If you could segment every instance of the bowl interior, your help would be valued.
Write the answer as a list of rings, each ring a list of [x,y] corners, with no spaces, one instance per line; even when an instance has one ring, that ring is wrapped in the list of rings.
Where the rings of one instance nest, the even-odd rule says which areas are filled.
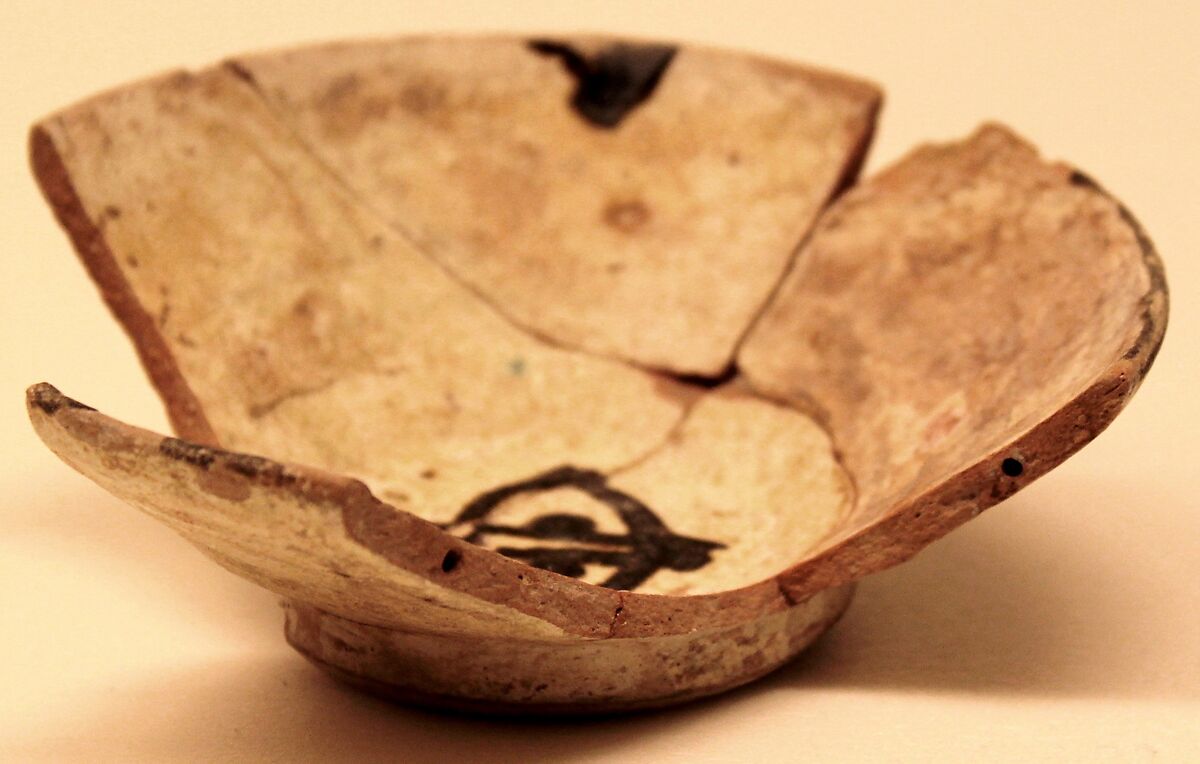
[[[922,148],[822,211],[856,173],[872,129],[879,93],[857,80],[734,54],[583,39],[555,47],[511,39],[428,39],[325,46],[244,58],[198,73],[176,73],[99,96],[41,122],[33,132],[34,167],[47,195],[164,397],[188,462],[218,463],[228,504],[240,462],[186,449],[217,445],[363,480],[382,504],[365,498],[372,539],[430,561],[404,587],[441,586],[464,558],[447,533],[509,559],[479,564],[517,579],[520,562],[608,589],[679,596],[742,592],[746,609],[781,606],[896,562],[1055,465],[1107,425],[1146,371],[1165,326],[1165,288],[1153,249],[1124,209],[1078,172],[1046,161],[1007,129],[990,125],[961,143]],[[297,560],[264,573],[261,548],[230,522],[194,538],[224,563],[280,590]],[[85,472],[105,442],[143,456],[162,445],[84,416],[59,445]],[[161,480],[131,463],[105,479],[114,491],[145,498],[197,477],[163,455]],[[493,602],[523,597],[482,578],[460,588]],[[297,591],[334,585],[314,572]],[[570,586],[563,597],[602,597]],[[113,428],[106,442],[87,428]]]

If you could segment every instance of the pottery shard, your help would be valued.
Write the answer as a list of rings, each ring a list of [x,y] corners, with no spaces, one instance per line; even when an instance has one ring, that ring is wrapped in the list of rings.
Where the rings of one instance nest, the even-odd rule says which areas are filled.
[[[718,375],[727,367],[740,337],[785,271],[797,245],[831,195],[854,178],[869,141],[881,93],[862,81],[746,55],[686,47],[641,46],[589,39],[529,42],[513,39],[422,39],[333,45],[240,59],[235,64],[302,140],[351,189],[408,238],[522,327],[556,343],[683,374]]]
[[[855,577],[896,562],[1058,463],[1105,427],[1127,399],[1150,364],[1166,324],[1166,293],[1158,257],[1131,215],[1087,177],[1065,165],[1040,161],[1035,150],[1004,127],[988,124],[964,142],[926,146],[844,195],[821,219],[775,299],[750,334],[737,360],[753,389],[812,413],[825,423],[859,491],[854,512],[809,560],[788,575],[813,587]]]

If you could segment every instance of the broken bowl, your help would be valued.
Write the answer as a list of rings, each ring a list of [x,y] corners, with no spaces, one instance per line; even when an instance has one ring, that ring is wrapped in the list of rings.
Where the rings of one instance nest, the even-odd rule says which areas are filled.
[[[324,45],[237,58],[198,72],[174,72],[103,93],[37,122],[31,134],[32,165],[42,190],[167,406],[173,437],[117,422],[41,383],[28,390],[28,411],[39,436],[67,463],[113,494],[172,527],[220,565],[282,596],[288,641],[316,665],[378,693],[425,704],[499,712],[587,713],[664,705],[722,691],[768,673],[807,646],[844,612],[857,579],[895,564],[1053,468],[1108,426],[1146,375],[1166,328],[1167,292],[1160,261],[1142,229],[1122,205],[1076,168],[1046,160],[1007,127],[989,123],[961,141],[924,146],[856,185],[881,98],[876,86],[850,77],[736,53],[590,38],[568,40],[432,37]]]

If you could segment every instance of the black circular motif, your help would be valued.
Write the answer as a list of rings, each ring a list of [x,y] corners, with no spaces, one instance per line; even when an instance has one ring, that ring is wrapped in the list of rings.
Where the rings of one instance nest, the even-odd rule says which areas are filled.
[[[633,590],[663,568],[683,572],[697,570],[711,562],[711,552],[726,547],[721,543],[686,537],[671,532],[656,514],[635,497],[609,486],[604,475],[596,471],[564,466],[523,481],[491,490],[470,501],[447,528],[473,522],[473,528],[465,540],[479,545],[488,533],[535,539],[579,542],[579,547],[497,547],[496,552],[542,569],[577,578],[584,576],[586,564],[600,564],[616,570],[601,586],[622,590]],[[577,488],[611,508],[626,526],[627,533],[615,534],[598,531],[592,518],[564,513],[547,514],[519,526],[488,523],[488,518],[502,503],[520,494],[543,492],[563,487]]]

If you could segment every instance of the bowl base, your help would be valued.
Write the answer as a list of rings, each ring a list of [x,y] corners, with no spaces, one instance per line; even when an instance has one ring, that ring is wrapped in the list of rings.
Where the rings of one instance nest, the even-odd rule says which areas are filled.
[[[818,593],[801,604],[734,627],[657,637],[553,640],[450,635],[392,629],[355,622],[302,603],[284,602],[287,641],[309,660],[337,678],[384,698],[418,706],[476,713],[511,715],[581,715],[611,713],[672,705],[728,690],[763,676],[796,656],[839,618],[849,604],[855,587],[847,585]]]

